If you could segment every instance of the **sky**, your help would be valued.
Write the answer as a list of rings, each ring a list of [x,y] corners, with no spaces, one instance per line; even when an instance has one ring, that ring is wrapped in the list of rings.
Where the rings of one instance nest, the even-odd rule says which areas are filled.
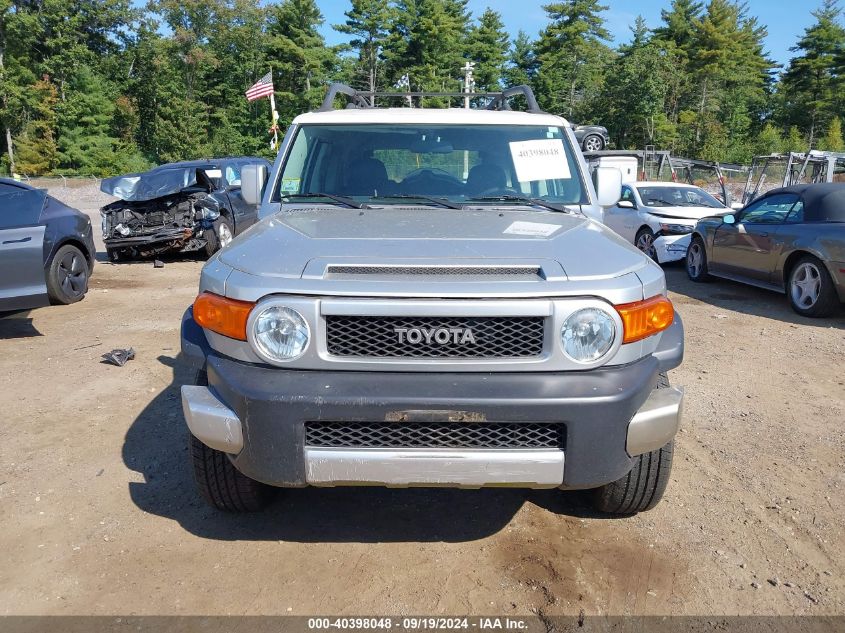
[[[756,16],[768,29],[767,50],[771,58],[778,63],[785,65],[793,55],[789,50],[803,33],[805,28],[815,22],[810,12],[821,6],[821,0],[747,0],[750,14]],[[514,35],[521,29],[534,38],[547,22],[542,6],[552,0],[469,0],[468,6],[474,16],[479,16],[488,6],[501,14],[508,30]],[[603,14],[607,22],[607,27],[614,38],[614,44],[624,43],[630,39],[630,27],[638,14],[642,15],[651,29],[660,25],[660,10],[669,6],[671,0],[603,0],[602,3],[610,8]],[[316,0],[325,18],[323,33],[329,45],[345,41],[345,36],[333,30],[330,25],[343,23],[344,13],[350,5],[349,0]]]

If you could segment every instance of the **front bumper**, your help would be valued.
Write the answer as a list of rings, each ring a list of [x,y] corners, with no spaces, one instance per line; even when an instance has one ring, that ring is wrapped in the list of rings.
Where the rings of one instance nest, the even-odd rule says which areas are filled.
[[[679,365],[683,354],[683,329],[680,319],[666,332],[656,353],[629,365],[581,372],[495,373],[405,373],[291,370],[248,364],[227,358],[210,349],[202,331],[193,321],[189,311],[183,321],[182,347],[185,358],[208,372],[208,386],[183,386],[183,407],[190,431],[209,446],[228,453],[234,465],[247,476],[272,485],[288,487],[361,484],[397,486],[432,485],[464,487],[499,486],[593,488],[618,479],[633,467],[632,456],[658,448],[673,438],[680,422],[683,393],[676,389],[655,389],[658,373]],[[565,424],[565,449],[423,449],[325,448],[305,445],[305,422],[383,422],[421,414],[447,417],[456,412],[472,412],[474,421]]]
[[[654,247],[656,252],[658,263],[664,263],[681,260],[686,257],[687,250],[691,241],[691,234],[686,234],[682,235],[659,235],[654,241]]]

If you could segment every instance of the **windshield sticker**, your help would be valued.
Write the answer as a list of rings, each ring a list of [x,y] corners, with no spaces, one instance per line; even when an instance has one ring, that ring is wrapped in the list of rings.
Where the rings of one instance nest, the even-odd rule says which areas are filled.
[[[510,142],[509,146],[517,176],[518,182],[528,182],[544,180],[565,179],[570,179],[571,175],[563,144],[562,139],[540,139],[536,140],[514,142]]]
[[[208,169],[204,170],[206,175],[210,178],[221,178],[222,176],[222,170],[218,169]]]
[[[298,193],[300,185],[301,179],[297,178],[283,178],[281,188],[281,192],[286,193]]]
[[[505,234],[522,235],[542,237],[549,237],[561,228],[559,225],[543,223],[539,223],[520,221],[516,221],[509,226],[502,232]]]

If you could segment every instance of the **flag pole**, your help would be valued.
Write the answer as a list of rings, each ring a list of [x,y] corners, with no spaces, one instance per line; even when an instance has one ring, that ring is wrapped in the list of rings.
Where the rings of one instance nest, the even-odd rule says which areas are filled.
[[[274,94],[273,92],[269,95],[271,110],[271,129],[273,132],[273,138],[271,142],[271,149],[276,150],[278,146],[278,125],[279,115],[276,109]],[[271,84],[272,82],[272,67],[271,69]]]

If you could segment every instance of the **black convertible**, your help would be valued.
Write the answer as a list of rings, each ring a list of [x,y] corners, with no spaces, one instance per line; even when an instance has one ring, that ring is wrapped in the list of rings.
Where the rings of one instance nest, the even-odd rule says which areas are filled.
[[[27,309],[50,304],[69,304],[81,300],[87,291],[89,277],[94,265],[96,251],[89,217],[59,201],[42,190],[10,179],[0,178],[0,272],[0,311]]]

